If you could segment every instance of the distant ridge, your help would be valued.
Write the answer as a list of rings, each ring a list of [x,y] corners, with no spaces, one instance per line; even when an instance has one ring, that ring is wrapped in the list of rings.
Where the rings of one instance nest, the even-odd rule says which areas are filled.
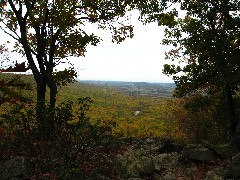
[[[120,81],[104,80],[85,80],[75,79],[79,82],[83,82],[97,84],[122,84],[120,83],[129,84],[133,84],[131,83],[138,84],[149,84],[162,85],[166,84],[165,85],[176,87],[175,83],[171,82],[147,82],[141,81],[143,82],[137,81]]]
[[[173,96],[173,92],[176,87],[175,83],[160,83],[140,82],[135,82],[115,81],[107,81],[87,80],[78,80],[78,82],[92,85],[96,85],[109,87],[113,87],[117,89],[117,90],[126,94],[133,95],[137,95],[150,97],[159,98],[172,98]]]

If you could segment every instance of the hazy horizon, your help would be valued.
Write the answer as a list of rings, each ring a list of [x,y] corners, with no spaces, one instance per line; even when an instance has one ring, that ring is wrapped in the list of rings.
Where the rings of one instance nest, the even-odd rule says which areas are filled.
[[[137,83],[163,83],[176,84],[172,81],[173,82],[163,81],[136,81],[122,80],[101,80],[87,79],[81,79],[77,78],[77,81],[92,81],[107,82],[122,82]]]

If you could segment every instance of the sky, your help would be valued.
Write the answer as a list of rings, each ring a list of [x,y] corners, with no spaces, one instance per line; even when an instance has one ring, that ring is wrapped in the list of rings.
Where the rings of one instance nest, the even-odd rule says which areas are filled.
[[[84,57],[76,58],[73,59],[76,68],[78,68],[78,79],[83,80],[95,80],[126,81],[149,82],[173,82],[171,77],[168,77],[162,73],[163,65],[170,61],[165,60],[165,52],[171,49],[160,44],[164,36],[164,28],[159,26],[155,23],[144,25],[137,20],[138,14],[136,11],[132,13],[133,17],[132,18],[131,23],[134,27],[134,37],[131,39],[127,39],[120,44],[112,43],[111,38],[111,33],[106,31],[100,30],[95,27],[91,25],[86,28],[90,29],[101,37],[103,41],[97,46],[87,46],[87,52]]]
[[[138,21],[138,11],[131,11],[132,16],[131,23],[134,27],[134,37],[131,39],[127,39],[120,44],[112,43],[111,34],[109,31],[104,31],[91,24],[86,26],[87,32],[92,32],[102,38],[101,43],[96,46],[87,46],[87,52],[85,53],[85,57],[74,57],[70,59],[78,73],[78,80],[94,80],[117,81],[146,82],[173,82],[171,77],[168,77],[162,73],[163,65],[170,62],[165,59],[165,52],[171,49],[160,44],[164,36],[163,37],[164,28],[157,25],[157,22],[145,25]],[[1,32],[1,36],[10,39]],[[60,68],[61,69],[65,68],[64,64]]]

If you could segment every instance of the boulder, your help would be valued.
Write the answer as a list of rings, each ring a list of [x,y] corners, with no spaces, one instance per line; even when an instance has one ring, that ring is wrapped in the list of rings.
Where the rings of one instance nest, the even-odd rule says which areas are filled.
[[[128,150],[128,151],[121,155],[118,155],[116,160],[119,165],[118,170],[117,170],[119,174],[123,176],[125,178],[138,178],[142,175],[152,175],[154,171],[155,167],[153,162],[152,159],[146,156],[144,151],[138,150]]]
[[[232,158],[232,161],[230,165],[227,170],[225,177],[228,178],[240,178],[240,153],[237,154],[237,155]]]
[[[177,166],[180,155],[176,153],[163,153],[165,154],[160,154],[155,157],[153,157],[153,161],[155,165],[155,170],[160,171],[163,169],[173,169],[177,167],[175,166]]]
[[[154,173],[156,174],[153,174],[152,179],[153,180],[162,180],[162,177],[158,174]]]
[[[161,153],[168,153],[177,152],[181,152],[183,148],[184,147],[179,144],[173,143],[175,142],[168,138],[158,138],[157,141],[159,145],[158,148],[158,152]]]
[[[222,158],[226,158],[227,159],[231,158],[235,155],[236,155],[238,151],[237,150],[235,146],[231,143],[219,144],[212,144],[206,141],[203,142],[203,143],[205,147],[209,148],[211,150],[218,156]]]
[[[208,148],[207,148],[202,145],[198,144],[198,145],[193,144],[189,144],[185,146],[182,152],[183,159],[184,158],[186,158],[194,160],[206,162],[207,161],[211,161],[217,158],[216,157],[216,156],[213,151]]]
[[[163,180],[176,180],[177,178],[174,173],[170,172],[169,172],[163,176]]]
[[[194,174],[197,169],[198,168],[194,165],[191,167],[185,168],[184,171],[184,175],[189,178],[194,179],[196,179]]]
[[[3,165],[3,169],[2,172],[1,177],[0,179],[4,180],[11,179],[28,179],[30,178],[32,173],[32,169],[29,162],[23,157],[21,156],[17,156],[8,161]]]
[[[217,180],[223,180],[224,178],[224,171],[225,171],[223,167],[218,167],[220,168],[216,168],[210,171],[208,171],[204,180],[214,180],[212,179]]]

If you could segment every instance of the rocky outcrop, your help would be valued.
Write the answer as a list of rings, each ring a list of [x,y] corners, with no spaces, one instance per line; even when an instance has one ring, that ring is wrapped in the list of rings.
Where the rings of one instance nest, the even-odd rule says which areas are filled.
[[[160,171],[163,169],[175,169],[177,167],[179,158],[181,156],[177,153],[175,152],[173,153],[168,153],[160,154],[156,156],[155,156],[152,158],[155,166],[155,170]]]
[[[135,150],[129,149],[129,150],[122,154],[117,156],[117,160],[119,164],[120,162],[120,168],[118,173],[123,175],[122,176],[125,178],[137,178],[143,175],[149,175],[153,174],[155,167],[152,159],[146,156],[146,151],[140,150]]]
[[[217,179],[221,180],[225,178],[226,174],[226,167],[222,167],[221,161],[225,162],[223,158],[224,158],[227,153],[227,149],[228,145],[212,145],[206,142],[202,144],[188,144],[184,146],[178,144],[174,142],[169,139],[163,138],[157,138],[153,139],[135,139],[127,140],[128,144],[128,150],[121,154],[117,156],[117,161],[119,165],[119,174],[122,174],[123,179],[132,180],[141,180],[145,179],[160,180],[172,180],[180,178],[187,179],[203,179],[208,180],[213,179]],[[238,169],[238,162],[235,157],[236,162],[233,160],[234,165],[229,173],[229,177],[235,177],[236,173],[234,170]],[[207,163],[206,167],[203,165]],[[204,167],[207,169],[202,168]],[[240,165],[239,168],[240,171]]]
[[[240,153],[237,154],[237,155],[232,158],[232,161],[228,169],[227,170],[225,177],[228,178],[235,178],[240,179]]]
[[[200,179],[209,180],[213,179],[220,180],[230,178],[240,179],[240,153],[229,160],[225,160],[224,158],[229,157],[232,153],[228,153],[227,144],[223,145],[215,145],[205,142],[202,144],[188,144],[184,146],[165,138],[142,139],[132,138],[123,138],[122,142],[125,147],[125,151],[120,154],[116,155],[114,159],[109,159],[109,162],[113,162],[117,167],[116,167],[118,175],[124,180],[142,180],[146,179],[155,180],[163,180],[186,179]],[[24,157],[18,156],[8,161],[0,167],[0,180],[15,179],[15,180],[22,179],[29,179],[31,176],[31,167]],[[70,179],[78,179],[83,172],[68,172]],[[106,174],[106,177],[97,178],[100,180],[108,179]],[[81,178],[81,179],[91,180],[87,178]]]
[[[208,148],[203,146],[204,145],[199,144],[195,145],[196,144],[190,144],[186,145],[182,152],[183,159],[184,158],[186,158],[199,161],[203,161],[205,162],[215,160],[217,158],[213,151]]]
[[[21,156],[17,156],[12,159],[6,162],[2,167],[0,179],[3,180],[7,180],[12,179],[16,180],[25,179],[29,179],[32,173],[32,170],[30,164],[24,157]]]
[[[223,167],[217,167],[219,168],[215,168],[212,170],[207,172],[206,176],[204,180],[223,180],[224,178],[223,179],[225,170]]]
[[[236,146],[231,143],[219,144],[215,145],[217,144],[212,144],[206,141],[205,142],[204,140],[203,145],[209,149],[214,152],[214,154],[218,156],[219,157],[224,158],[228,158],[228,159],[233,157],[234,156],[238,153],[238,148],[237,150]]]

